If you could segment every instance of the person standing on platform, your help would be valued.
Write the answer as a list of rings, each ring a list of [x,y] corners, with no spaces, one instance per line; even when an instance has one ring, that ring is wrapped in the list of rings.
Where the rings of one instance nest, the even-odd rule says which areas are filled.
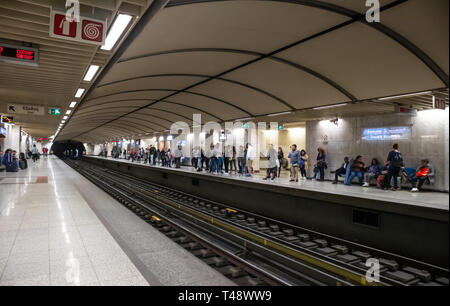
[[[38,155],[39,153],[37,148],[36,145],[33,145],[32,152],[32,158],[33,162],[36,162],[37,158],[38,160]]]
[[[300,160],[300,153],[297,149],[297,145],[295,144],[294,143],[291,147],[291,151],[288,156],[288,157],[290,160],[291,165],[290,170],[290,182],[294,182],[294,181],[298,182],[298,171]]]
[[[307,175],[306,171],[308,168],[308,160],[309,158],[304,149],[303,148],[300,152],[300,155],[299,166],[302,179],[302,180],[306,180],[307,179]]]
[[[318,149],[318,153],[317,158],[316,157],[317,162],[314,169],[314,174],[312,180],[316,180],[317,174],[318,173],[320,173],[320,177],[319,181],[324,181],[324,177],[325,173],[324,172],[327,167],[326,160],[326,155],[324,149],[319,147]]]
[[[274,148],[272,143],[267,153],[268,160],[268,164],[267,175],[264,179],[265,180],[269,179],[274,180],[277,175],[277,167],[278,157],[277,152]]]
[[[239,149],[237,160],[238,159],[239,174],[244,174],[245,170],[244,171],[245,165],[245,151],[243,146],[240,146]]]
[[[181,166],[181,159],[183,156],[182,150],[182,146],[180,145],[178,145],[178,146],[174,153],[175,164],[175,168],[180,168]]]
[[[399,150],[399,146],[398,144],[394,144],[393,146],[393,150],[388,154],[387,162],[389,163],[389,168],[387,176],[387,180],[388,184],[390,184],[392,177],[394,181],[394,186],[391,186],[391,190],[395,191],[396,190],[401,190],[401,187],[398,186],[398,178],[401,174],[401,170],[404,166],[404,163],[402,154]]]
[[[278,154],[277,158],[278,157],[279,164],[278,171],[278,175],[276,176],[280,177],[281,173],[281,169],[283,164],[284,154],[284,153],[281,147],[279,147],[278,150]]]
[[[253,173],[253,163],[255,156],[255,151],[253,147],[250,143],[247,143],[247,149],[246,160],[247,172],[246,176],[248,177],[252,177]]]

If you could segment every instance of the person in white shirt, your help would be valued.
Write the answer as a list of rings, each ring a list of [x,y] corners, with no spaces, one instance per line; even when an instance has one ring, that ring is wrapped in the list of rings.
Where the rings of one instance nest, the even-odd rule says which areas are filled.
[[[250,178],[253,174],[253,161],[255,157],[255,152],[253,146],[249,143],[247,143],[247,150],[246,161],[247,171],[248,171],[246,176]]]

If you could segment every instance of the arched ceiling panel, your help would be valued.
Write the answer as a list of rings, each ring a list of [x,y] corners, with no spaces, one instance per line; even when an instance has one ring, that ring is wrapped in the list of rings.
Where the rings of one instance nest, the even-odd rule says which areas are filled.
[[[99,84],[101,86],[108,83],[120,80],[148,75],[167,74],[191,74],[214,75],[231,68],[256,58],[256,56],[252,55],[238,53],[224,52],[177,52],[150,56],[117,63],[105,76]]]
[[[179,113],[192,118],[192,114],[196,112],[192,109],[192,108],[177,104],[170,103],[162,101],[154,105],[155,106],[153,107],[166,109],[172,112]],[[205,112],[201,113],[202,115],[202,120],[213,121],[218,121],[218,119],[207,114],[208,110],[206,109],[205,108]],[[188,123],[188,124],[192,122],[185,121]]]
[[[339,29],[293,48],[284,51],[279,56],[295,62],[306,64],[314,70],[326,75],[351,92],[359,99],[365,99],[438,88],[443,85],[439,78],[410,52],[395,41],[366,25],[360,23],[356,23]]]
[[[203,96],[196,95],[188,93],[181,93],[177,95],[172,97],[171,97],[169,101],[185,104],[196,108],[202,110],[204,110],[215,115],[224,120],[229,120],[239,118],[243,118],[249,115],[248,114],[231,105]],[[195,110],[191,110],[195,113],[199,113]]]
[[[349,19],[334,13],[316,8],[276,1],[212,1],[209,2],[171,7],[163,10],[144,28],[145,35],[140,35],[133,44],[124,54],[122,58],[127,58],[142,55],[148,53],[183,48],[193,48],[204,47],[244,49],[262,52],[269,52],[290,43],[321,31]]]
[[[123,109],[121,110],[126,111],[128,109],[135,109],[149,103],[150,100],[136,101],[124,101],[120,100],[122,101],[112,102],[105,102],[94,105],[88,106],[84,106],[77,111],[76,115],[80,115],[88,113],[101,113],[102,111],[113,110],[118,110]]]
[[[449,46],[448,42],[449,32],[449,0],[435,0],[431,1],[415,0],[410,0],[381,14],[382,23],[396,31],[405,37],[426,53],[448,74],[449,72]]]
[[[191,91],[213,96],[230,102],[255,115],[277,112],[289,111],[293,109],[277,100],[257,91],[228,82],[219,80],[212,80],[210,82],[197,86],[190,90]]]
[[[152,100],[160,99],[176,91],[169,89],[161,90],[148,90],[136,91],[125,91],[112,93],[101,96],[94,99],[90,99],[83,103],[83,106],[87,106],[94,105],[106,102],[120,100],[133,101],[141,99],[154,99]]]
[[[326,103],[331,104],[350,100],[347,96],[317,77],[288,65],[270,59],[266,59],[232,72],[223,76],[225,78],[248,83],[257,88],[265,90],[286,101],[291,105],[298,109],[314,106],[318,103]]]
[[[145,115],[149,114],[153,116],[157,116],[165,119],[173,123],[173,122],[182,121],[192,121],[192,117],[189,117],[188,114],[183,113],[179,113],[172,111],[169,109],[164,105],[159,105],[155,104],[157,105],[147,108],[143,109],[139,111],[132,115]]]

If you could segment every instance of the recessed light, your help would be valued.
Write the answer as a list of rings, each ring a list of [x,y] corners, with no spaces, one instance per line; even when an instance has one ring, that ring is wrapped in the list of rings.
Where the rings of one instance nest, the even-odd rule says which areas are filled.
[[[79,88],[76,93],[75,96],[77,98],[79,98],[84,94],[85,90],[86,89],[80,88]]]
[[[313,108],[313,110],[317,110],[328,109],[332,108],[341,107],[348,105],[347,103],[342,103],[344,104],[339,104],[326,106],[318,107]]]
[[[105,45],[101,47],[102,50],[106,50],[108,51],[112,50],[132,19],[132,16],[124,14],[119,14],[115,20],[109,32],[105,41]]]
[[[100,67],[101,66],[95,65],[91,65],[88,70],[84,78],[84,81],[90,82],[95,76]]]
[[[69,106],[70,108],[74,108],[77,102],[73,101],[74,102],[71,102]]]

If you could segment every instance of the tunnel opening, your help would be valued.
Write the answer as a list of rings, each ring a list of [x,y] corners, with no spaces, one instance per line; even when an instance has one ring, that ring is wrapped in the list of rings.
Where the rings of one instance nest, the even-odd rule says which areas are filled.
[[[67,141],[58,141],[54,142],[51,148],[52,153],[62,159],[67,158],[76,158],[80,157],[86,153],[86,149],[83,143],[76,141],[69,140]]]

